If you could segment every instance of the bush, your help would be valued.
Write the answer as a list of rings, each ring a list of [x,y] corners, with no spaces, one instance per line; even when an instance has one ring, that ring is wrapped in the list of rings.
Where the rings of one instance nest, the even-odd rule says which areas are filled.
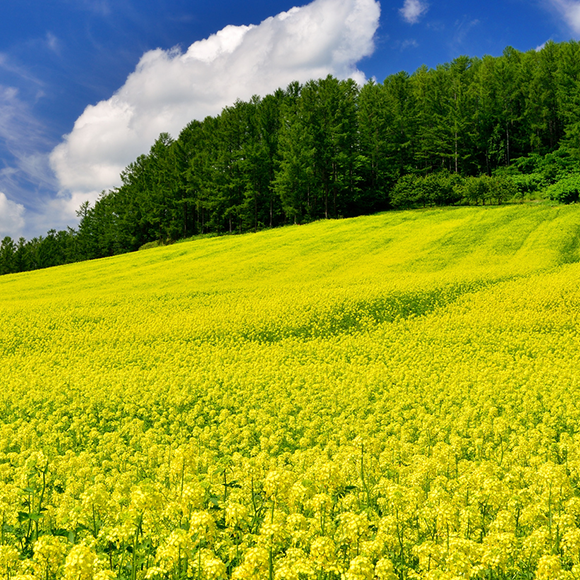
[[[139,250],[144,250],[158,247],[163,245],[164,244],[160,241],[158,240],[146,243],[139,247]]]
[[[463,196],[467,203],[474,203],[476,206],[480,201],[484,206],[486,201],[490,197],[491,185],[491,178],[485,174],[478,177],[470,177],[466,179],[463,188]]]
[[[464,181],[459,175],[449,173],[445,171],[425,176],[423,183],[426,199],[438,206],[446,206],[455,204],[462,199],[460,184]]]
[[[496,177],[492,177],[490,181],[490,197],[495,198],[498,205],[505,201],[517,198],[523,198],[523,196],[511,177],[498,176]]]
[[[437,173],[429,174],[423,177],[411,174],[405,175],[399,179],[391,193],[391,205],[398,208],[433,205],[440,206],[452,205],[462,200],[461,186],[463,179],[458,175],[443,171]]]
[[[425,200],[422,193],[422,178],[412,174],[408,174],[401,177],[397,182],[391,193],[391,205],[396,208],[405,208],[413,206],[419,201],[425,206]]]
[[[580,174],[574,174],[576,175],[571,175],[559,181],[547,188],[546,195],[549,199],[567,204],[579,202],[580,198]]]
[[[531,173],[529,174],[514,174],[509,176],[509,177],[517,188],[519,196],[523,198],[527,195],[541,191],[547,184],[547,183],[544,177],[541,173]]]

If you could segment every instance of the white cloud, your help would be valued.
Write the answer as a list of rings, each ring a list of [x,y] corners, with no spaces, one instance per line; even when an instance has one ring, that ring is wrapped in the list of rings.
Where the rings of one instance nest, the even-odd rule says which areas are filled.
[[[408,39],[404,41],[403,41],[401,45],[401,50],[405,50],[408,48],[418,48],[419,46],[418,42],[414,39]]]
[[[0,85],[0,141],[18,161],[23,163],[22,169],[26,172],[38,163],[31,160],[39,156],[35,154],[31,156],[27,152],[37,150],[47,146],[49,142],[44,133],[44,128],[36,119],[30,108],[19,96],[19,91],[13,87],[7,87]]]
[[[119,90],[109,99],[88,107],[77,120],[72,131],[51,153],[51,163],[61,184],[61,194],[69,200],[71,213],[83,199],[95,199],[99,191],[120,185],[119,173],[139,155],[147,152],[160,132],[166,131],[176,137],[184,126],[192,120],[216,114],[239,98],[247,100],[254,94],[265,95],[296,80],[302,82],[332,74],[340,78],[352,77],[359,82],[364,82],[364,74],[356,68],[356,62],[374,51],[374,35],[378,26],[380,7],[376,0],[316,0],[311,3],[267,19],[258,25],[242,26],[229,26],[208,38],[192,44],[185,53],[177,49],[166,51],[159,49],[145,53],[134,71]]]
[[[76,9],[89,11],[98,15],[106,17],[111,13],[111,9],[108,0],[62,0],[63,2],[72,6]]]
[[[4,193],[0,191],[0,237],[10,236],[15,238],[20,236],[24,227],[24,215],[25,209],[23,205],[14,202],[8,199]]]
[[[4,166],[0,170],[0,190],[4,197],[0,199],[0,238],[6,235],[17,236],[38,235],[38,230],[30,227],[44,206],[43,192],[57,190],[57,183],[49,164],[48,154],[41,152],[49,150],[52,144],[46,135],[44,127],[36,119],[29,105],[21,99],[17,89],[0,85],[0,152]],[[61,225],[63,220],[62,214],[52,215],[53,221],[51,225]],[[18,199],[19,203],[8,201]],[[3,64],[0,58],[0,69]]]
[[[462,45],[472,29],[480,24],[480,21],[476,19],[472,20],[468,20],[468,18],[464,16],[462,19],[455,22],[455,30],[449,41],[449,44],[454,52],[461,50],[461,45]]]
[[[419,0],[405,0],[404,5],[399,11],[404,20],[411,24],[417,23],[420,17],[427,12],[428,8],[428,4]]]
[[[46,33],[46,37],[45,39],[46,45],[50,50],[58,55],[60,55],[61,44],[58,38],[53,34],[50,31]]]
[[[37,85],[42,85],[43,83],[25,68],[14,63],[6,53],[0,53],[0,68],[18,76],[22,79],[29,82],[33,83]],[[1,87],[4,89],[6,87]]]
[[[568,26],[577,34],[580,34],[580,2],[576,0],[549,0],[549,4],[556,10],[565,21]]]

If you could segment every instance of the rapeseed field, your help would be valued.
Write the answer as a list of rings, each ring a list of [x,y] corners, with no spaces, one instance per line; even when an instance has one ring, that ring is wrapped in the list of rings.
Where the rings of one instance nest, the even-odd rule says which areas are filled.
[[[13,580],[166,579],[232,580],[580,579],[580,208],[525,205],[399,212],[177,244],[133,254],[0,278],[0,577]]]

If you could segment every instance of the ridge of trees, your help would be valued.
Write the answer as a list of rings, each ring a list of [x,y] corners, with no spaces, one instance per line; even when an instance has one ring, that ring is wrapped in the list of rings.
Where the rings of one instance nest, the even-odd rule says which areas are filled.
[[[86,202],[78,209],[79,226],[29,240],[4,238],[0,245],[0,275],[134,251],[141,247],[205,234],[238,233],[321,219],[348,217],[396,208],[460,204],[497,203],[543,194],[564,203],[579,201],[580,181],[580,43],[572,41],[563,43],[548,42],[541,50],[522,53],[508,46],[500,57],[471,58],[464,56],[430,70],[424,65],[410,75],[402,72],[387,77],[382,84],[370,81],[360,88],[352,79],[340,81],[331,76],[301,85],[296,82],[265,97],[236,102],[216,116],[189,123],[176,140],[163,132],[146,155],[141,155],[121,173],[122,186],[103,192],[93,206]]]

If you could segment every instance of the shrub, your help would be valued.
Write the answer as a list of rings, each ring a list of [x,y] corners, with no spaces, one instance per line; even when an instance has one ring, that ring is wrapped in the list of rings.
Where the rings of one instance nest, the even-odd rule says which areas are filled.
[[[579,201],[580,191],[580,174],[575,174],[565,178],[548,187],[546,191],[546,196],[552,200],[567,204],[571,203],[575,203]]]
[[[523,197],[520,192],[513,179],[509,177],[499,176],[495,177],[492,177],[490,181],[490,197],[495,198],[499,206],[504,201],[516,198],[521,198]]]
[[[139,247],[139,250],[144,250],[158,247],[163,245],[161,241],[157,240],[154,241],[146,243]]]
[[[424,198],[422,194],[422,178],[412,174],[408,174],[401,177],[397,182],[391,193],[391,204],[397,208],[404,208],[413,206],[418,201],[424,205],[426,200]]]

